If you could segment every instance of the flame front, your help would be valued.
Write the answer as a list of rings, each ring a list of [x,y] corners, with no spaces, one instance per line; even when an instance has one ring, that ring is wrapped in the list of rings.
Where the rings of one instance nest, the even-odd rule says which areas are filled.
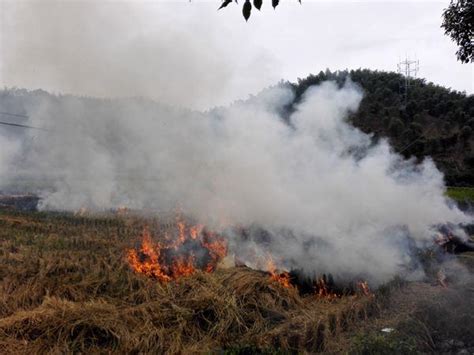
[[[150,277],[154,277],[162,281],[170,281],[171,277],[165,272],[167,272],[166,268],[163,268],[159,261],[160,257],[161,248],[160,244],[153,244],[149,230],[146,226],[143,231],[141,248],[139,253],[134,249],[130,249],[127,254],[129,265],[137,272],[142,273]]]
[[[289,273],[285,271],[281,272],[278,271],[274,260],[271,256],[272,255],[268,255],[267,258],[267,269],[270,274],[270,278],[274,281],[279,283],[282,286],[286,288],[290,288],[294,286],[292,286]]]
[[[181,218],[177,216],[175,225],[176,229],[174,232],[167,231],[153,237],[148,227],[143,228],[140,247],[127,250],[127,260],[134,271],[155,279],[161,282],[168,282],[191,275],[199,271],[210,273],[214,271],[219,263],[227,256],[228,248],[226,240],[218,234],[208,230],[201,224],[189,225]],[[298,283],[298,276],[294,277],[286,270],[281,267],[284,263],[277,260],[269,252],[257,258],[254,267],[268,272],[271,281],[277,283],[283,288],[296,289],[305,293],[304,288],[308,286],[309,293],[321,300],[328,301],[337,300],[345,295],[356,294],[373,297],[367,281],[361,281],[354,283],[350,289],[336,287],[332,276],[324,274],[320,277],[315,279],[308,285]]]
[[[336,292],[332,291],[325,275],[322,276],[324,277],[321,277],[315,281],[314,285],[316,297],[328,300],[332,300],[336,299],[341,296],[336,293]]]
[[[227,255],[227,243],[222,237],[215,233],[208,231],[201,225],[197,225],[188,227],[182,219],[178,218],[176,223],[178,235],[174,238],[170,237],[167,233],[163,235],[162,241],[154,242],[148,227],[144,228],[141,240],[141,245],[139,249],[130,249],[127,253],[127,259],[131,267],[134,271],[156,279],[162,282],[166,282],[194,274],[198,270],[209,272],[214,271],[221,259]]]

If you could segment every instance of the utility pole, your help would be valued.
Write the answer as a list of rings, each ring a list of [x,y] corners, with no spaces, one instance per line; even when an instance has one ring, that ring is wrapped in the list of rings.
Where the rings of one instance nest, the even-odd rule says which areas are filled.
[[[404,76],[403,81],[400,85],[400,92],[404,97],[405,106],[407,105],[408,95],[410,84],[410,79],[415,78],[419,70],[419,60],[411,60],[407,57],[402,62],[401,59],[397,65],[399,75],[400,74]]]

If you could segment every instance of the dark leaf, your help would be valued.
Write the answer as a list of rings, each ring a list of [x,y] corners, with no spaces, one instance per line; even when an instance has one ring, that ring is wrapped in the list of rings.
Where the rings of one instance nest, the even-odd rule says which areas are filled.
[[[272,0],[272,5],[274,9],[279,5],[279,0]]]
[[[254,0],[253,2],[255,9],[256,7],[259,11],[261,8],[262,4],[262,0]]]
[[[218,10],[219,10],[225,7],[230,4],[233,0],[224,0],[222,4],[221,5]]]
[[[246,2],[244,3],[242,12],[244,17],[247,22],[251,14],[252,6],[250,2],[250,0],[246,0]]]

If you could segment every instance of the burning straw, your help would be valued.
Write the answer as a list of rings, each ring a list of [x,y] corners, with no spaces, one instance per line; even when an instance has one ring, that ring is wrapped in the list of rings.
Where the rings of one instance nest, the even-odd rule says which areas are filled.
[[[227,244],[223,237],[204,228],[204,226],[198,224],[189,226],[182,219],[178,218],[177,223],[178,234],[176,235],[165,233],[162,237],[160,241],[153,241],[149,228],[145,227],[143,231],[141,243],[139,250],[133,249],[128,250],[127,257],[129,263],[134,271],[156,279],[162,282],[166,282],[194,274],[198,270],[206,272],[212,272],[216,269],[217,265],[227,254]]]
[[[148,226],[144,227],[140,240],[140,247],[127,249],[126,258],[132,270],[163,283],[166,283],[190,276],[198,272],[213,273],[227,255],[228,249],[225,237],[211,231],[200,224],[190,224],[178,213],[174,228],[163,230],[156,236],[152,235]],[[252,264],[257,265],[258,269],[268,275],[268,279],[280,288],[289,289],[302,295],[313,295],[320,300],[331,301],[347,295],[352,295],[358,293],[368,296],[372,295],[368,283],[364,281],[359,281],[345,287],[337,286],[332,275],[324,274],[316,278],[308,278],[304,276],[302,271],[281,270],[278,265],[284,265],[283,261],[278,262],[268,251],[265,256],[261,257],[254,255],[255,260]],[[239,260],[239,265],[246,266],[245,262]]]

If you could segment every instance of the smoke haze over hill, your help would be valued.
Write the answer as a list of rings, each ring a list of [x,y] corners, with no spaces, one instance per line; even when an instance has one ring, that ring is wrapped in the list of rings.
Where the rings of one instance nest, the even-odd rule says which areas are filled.
[[[287,122],[278,114],[293,98],[292,91],[283,85],[269,89],[247,101],[207,112],[172,109],[144,100],[100,100],[52,96],[40,93],[27,103],[27,112],[34,112],[30,125],[47,128],[47,132],[29,131],[15,138],[15,144],[2,141],[2,146],[11,146],[9,154],[2,158],[1,183],[12,186],[22,181],[32,181],[42,199],[42,208],[76,210],[83,207],[100,210],[122,206],[169,211],[177,207],[206,224],[217,226],[222,220],[230,225],[259,226],[273,234],[270,250],[276,257],[287,261],[287,267],[301,267],[310,271],[330,271],[337,275],[361,274],[375,281],[382,281],[400,272],[411,262],[410,251],[413,246],[431,242],[436,224],[458,224],[471,220],[445,199],[442,175],[429,158],[419,166],[396,155],[385,141],[373,146],[369,137],[346,122],[348,113],[357,110],[362,94],[359,88],[349,81],[341,89],[332,81],[310,88]],[[235,238],[234,249],[259,251],[257,244],[240,245]]]
[[[430,242],[437,224],[469,222],[469,218],[445,200],[442,175],[429,158],[418,166],[394,153],[385,140],[373,145],[369,137],[346,122],[348,114],[357,110],[364,94],[350,80],[341,88],[330,81],[309,89],[287,121],[280,116],[283,108],[293,100],[293,92],[283,85],[265,90],[255,97],[220,108],[203,111],[266,86],[282,75],[276,68],[280,58],[261,44],[254,44],[256,31],[245,25],[238,13],[239,25],[234,29],[223,25],[223,16],[211,24],[190,17],[175,17],[182,28],[174,24],[176,9],[156,8],[160,21],[154,22],[131,4],[84,2],[54,2],[47,7],[41,1],[1,3],[11,16],[2,16],[2,82],[103,97],[154,97],[161,104],[145,99],[91,99],[72,96],[55,96],[40,92],[5,95],[1,98],[4,110],[31,115],[26,124],[48,131],[5,129],[0,134],[0,186],[4,189],[25,189],[40,195],[42,209],[76,210],[82,208],[100,210],[125,206],[136,209],[172,210],[178,207],[201,222],[214,226],[222,222],[239,226],[258,226],[272,233],[271,253],[286,262],[288,267],[300,267],[310,272],[331,272],[337,275],[362,275],[376,282],[385,281],[412,263],[411,246]],[[233,238],[234,248],[265,253],[258,244],[240,244]],[[270,38],[294,39],[280,28],[265,31]],[[310,60],[317,55],[310,51],[285,50],[281,51]],[[351,49],[341,45],[338,54]],[[233,39],[237,32],[244,36]]]

